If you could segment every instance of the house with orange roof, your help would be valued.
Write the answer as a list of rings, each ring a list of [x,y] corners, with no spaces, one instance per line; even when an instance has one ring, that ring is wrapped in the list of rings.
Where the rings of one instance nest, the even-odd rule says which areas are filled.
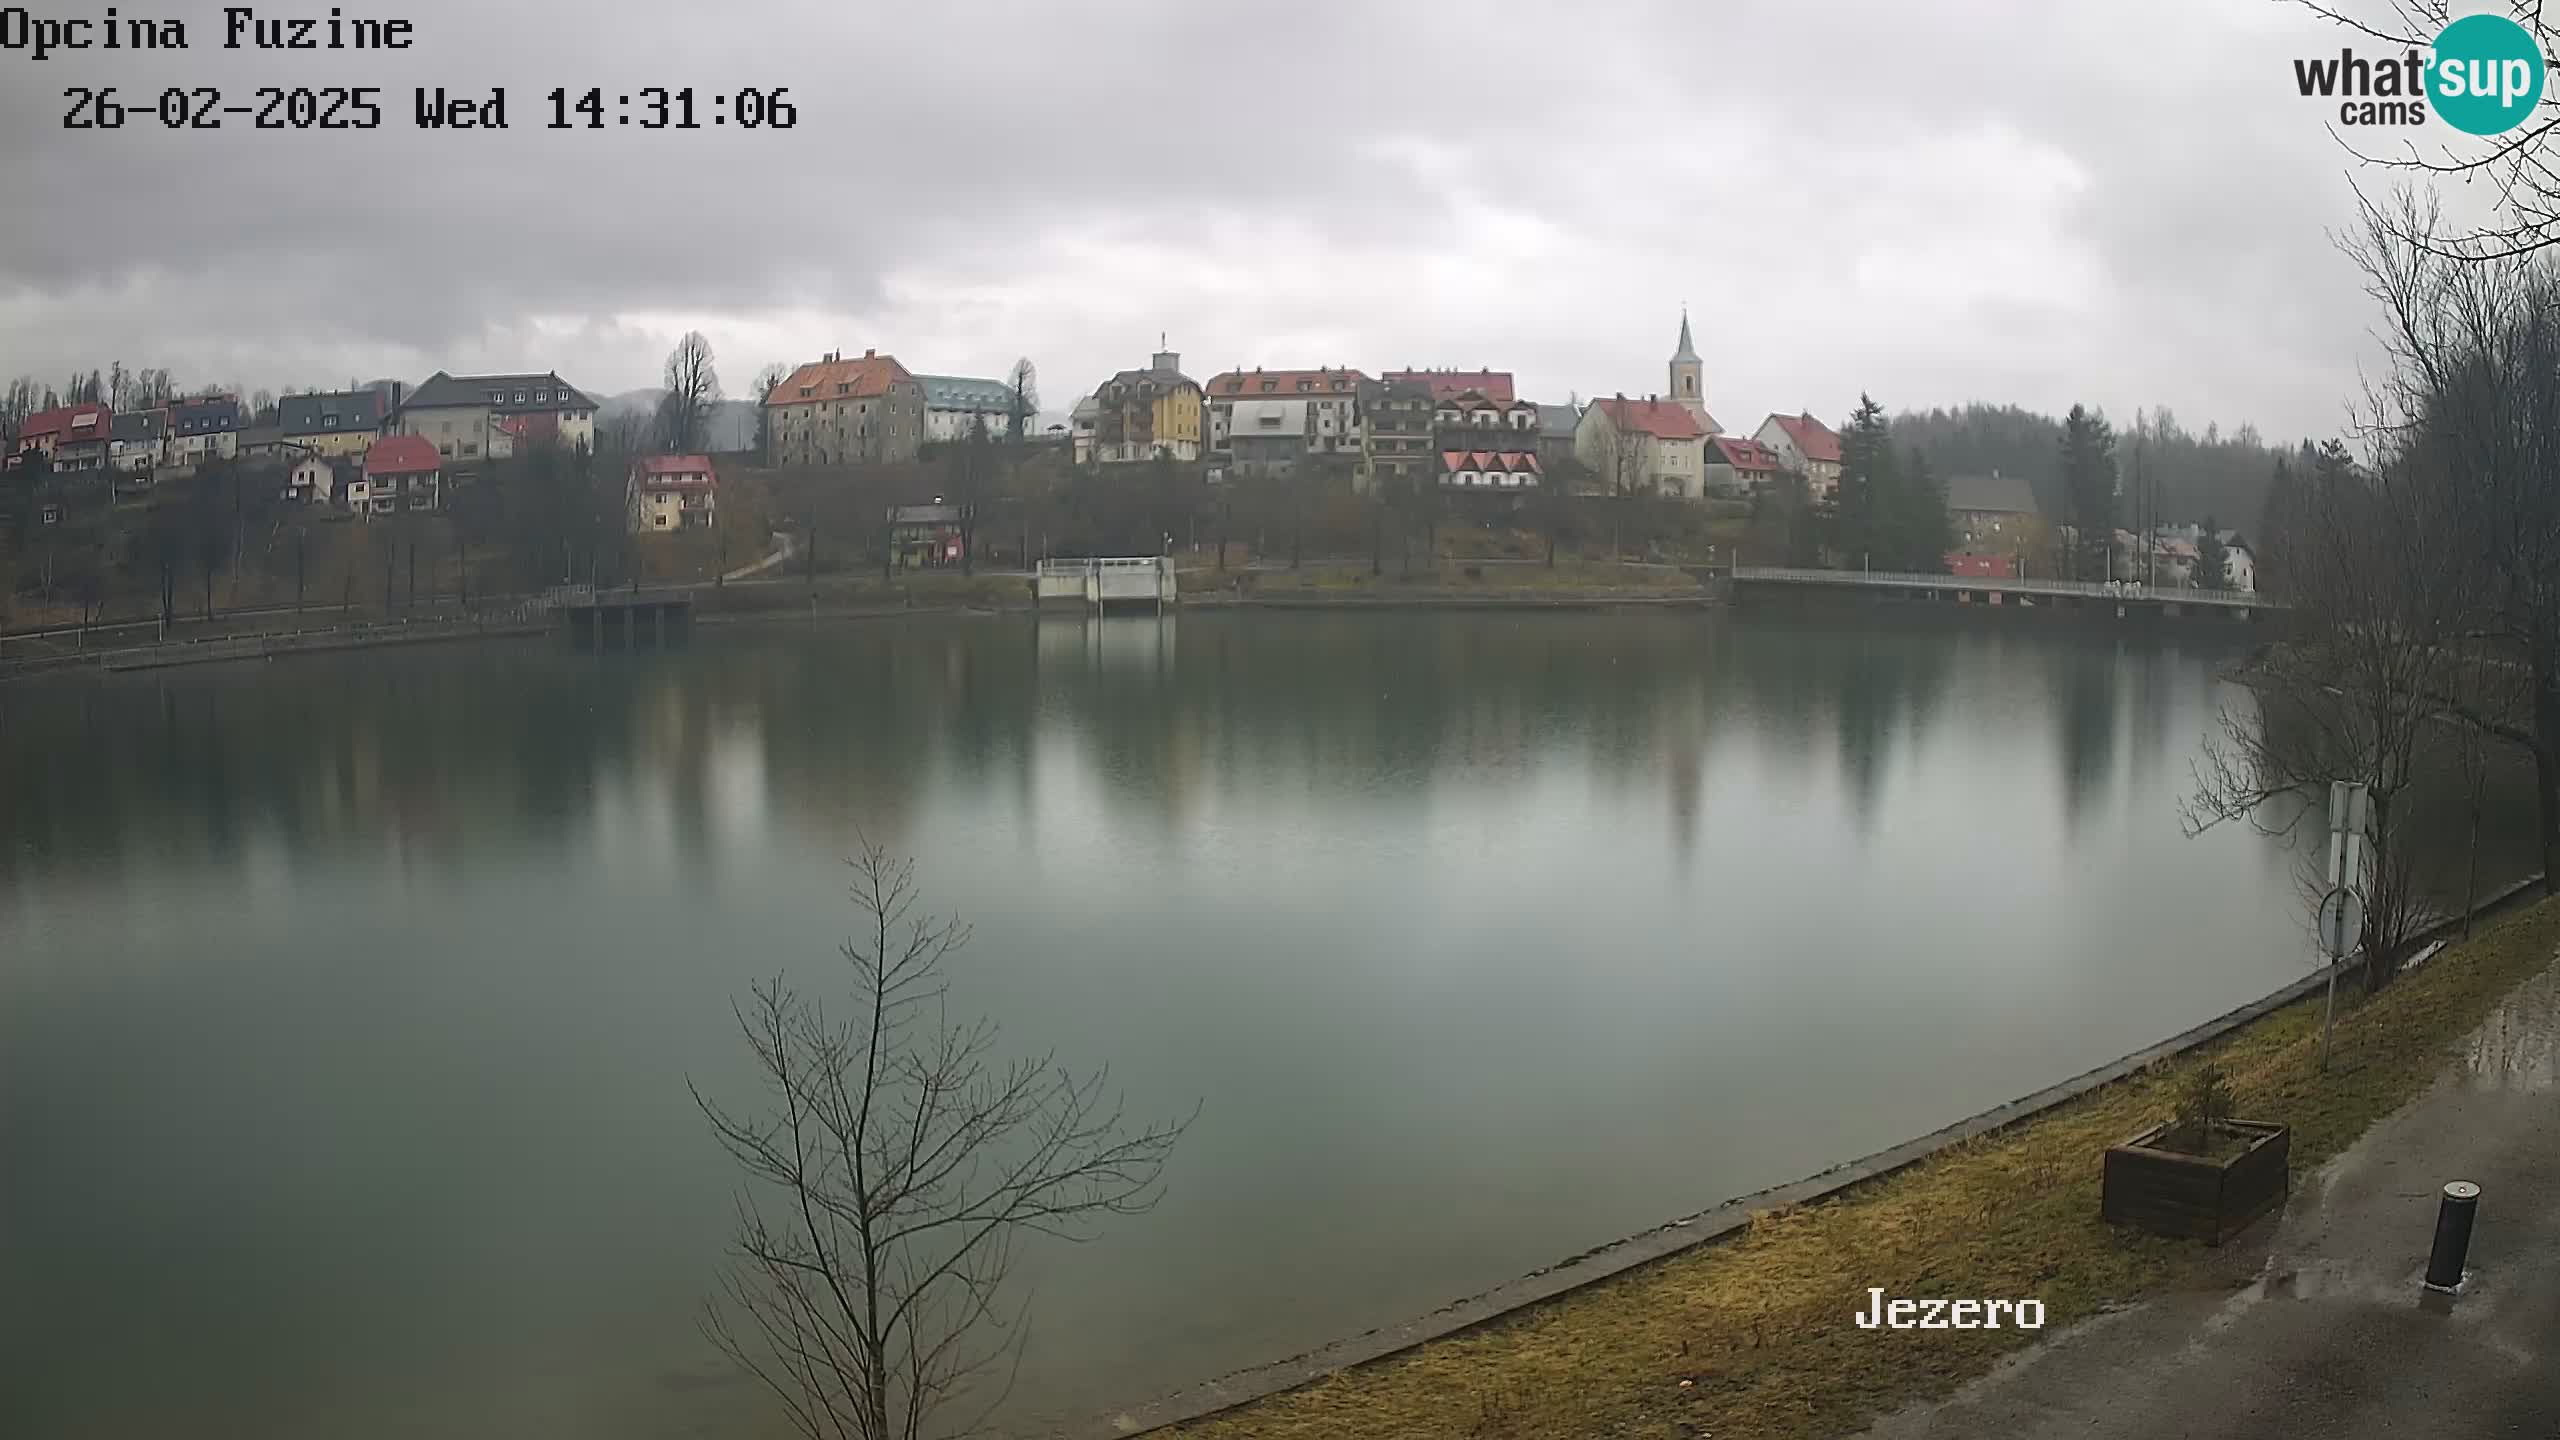
[[[1231,443],[1237,402],[1305,401],[1304,454],[1317,457],[1338,454],[1357,457],[1362,453],[1358,404],[1359,389],[1370,378],[1357,369],[1265,370],[1258,367],[1250,371],[1234,370],[1215,376],[1203,387],[1208,421],[1206,444],[1210,463],[1222,471],[1237,460]],[[1261,420],[1274,413],[1261,406],[1251,410]]]
[[[1809,489],[1817,498],[1835,495],[1841,475],[1842,454],[1839,435],[1807,412],[1794,416],[1771,414],[1751,438],[1776,453],[1781,468],[1805,475]]]
[[[925,438],[927,405],[922,384],[895,358],[866,349],[860,358],[848,359],[838,351],[798,368],[763,397],[774,465],[785,467],[891,463],[914,460]]]
[[[1713,436],[1708,439],[1705,451],[1707,491],[1712,494],[1745,496],[1756,493],[1775,481],[1782,467],[1775,451],[1753,439],[1739,436]]]
[[[1704,493],[1706,428],[1696,413],[1680,400],[1651,395],[1639,401],[1622,395],[1593,401],[1583,412],[1575,433],[1575,456],[1596,475],[1603,492],[1627,494],[1649,493],[1682,498],[1701,498]]]

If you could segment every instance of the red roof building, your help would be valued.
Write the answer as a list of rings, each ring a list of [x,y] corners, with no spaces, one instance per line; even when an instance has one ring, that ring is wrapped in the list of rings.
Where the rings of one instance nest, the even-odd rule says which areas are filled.
[[[639,457],[632,462],[627,485],[630,525],[633,533],[652,533],[711,526],[716,508],[717,473],[709,456],[694,454]]]
[[[1737,436],[1716,436],[1708,438],[1706,454],[1707,477],[1710,488],[1721,489],[1731,493],[1748,493],[1763,488],[1775,480],[1782,467],[1778,455],[1769,447],[1749,438]]]
[[[1807,412],[1793,417],[1773,415],[1770,419],[1786,436],[1803,458],[1809,462],[1837,464],[1843,459],[1838,434]]]
[[[1705,495],[1706,426],[1699,413],[1680,400],[1651,396],[1640,400],[1622,396],[1595,400],[1583,413],[1575,431],[1575,456],[1611,491],[1697,498]]]
[[[895,463],[914,459],[925,437],[927,407],[923,384],[893,357],[868,350],[855,359],[833,351],[820,361],[802,365],[763,396],[760,403],[773,415],[769,427],[770,463],[786,467],[859,463]]]
[[[1380,378],[1385,383],[1413,382],[1428,386],[1434,401],[1445,400],[1469,391],[1477,391],[1496,401],[1507,404],[1515,400],[1514,381],[1511,372],[1443,370],[1403,370],[1383,372]]]
[[[1209,399],[1250,398],[1289,398],[1325,394],[1355,395],[1360,384],[1368,378],[1362,372],[1351,368],[1331,369],[1320,367],[1312,370],[1272,370],[1232,371],[1213,377],[1204,388]]]
[[[365,453],[364,471],[367,477],[433,474],[440,468],[441,460],[433,443],[425,437],[414,435],[387,436],[374,442]]]
[[[442,461],[434,441],[422,435],[404,434],[377,439],[366,451],[359,479],[341,487],[349,508],[365,518],[392,514],[403,509],[426,513],[440,508]]]
[[[1358,393],[1369,377],[1357,370],[1320,368],[1312,370],[1274,370],[1230,371],[1213,377],[1204,388],[1206,411],[1206,450],[1213,464],[1222,467],[1237,461],[1234,439],[1236,406],[1239,401],[1303,401],[1308,411],[1303,430],[1306,450],[1311,456],[1358,452]]]
[[[70,470],[96,468],[103,465],[113,426],[112,410],[103,403],[83,403],[35,412],[20,425],[12,458],[40,453],[48,457],[54,468]]]
[[[1696,415],[1679,402],[1657,398],[1634,400],[1620,396],[1593,401],[1593,407],[1602,410],[1619,430],[1647,435],[1659,440],[1679,441],[1704,439],[1706,431]]]
[[[1533,488],[1539,483],[1543,471],[1534,451],[1443,450],[1441,454],[1440,483],[1444,488],[1514,490]]]
[[[1947,555],[1948,572],[1951,576],[2002,579],[2015,578],[2016,572],[2013,556],[1956,552]]]

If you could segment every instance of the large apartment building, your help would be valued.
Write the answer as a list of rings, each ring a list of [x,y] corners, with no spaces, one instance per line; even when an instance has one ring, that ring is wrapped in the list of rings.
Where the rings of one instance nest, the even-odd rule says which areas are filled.
[[[893,357],[869,350],[850,360],[838,351],[798,368],[763,397],[773,464],[784,467],[893,463],[914,460],[927,435],[927,401],[923,384]]]
[[[1208,415],[1207,454],[1213,467],[1224,468],[1236,460],[1231,443],[1238,401],[1305,401],[1304,453],[1311,456],[1342,455],[1355,458],[1361,454],[1358,401],[1360,387],[1370,378],[1356,369],[1258,370],[1232,371],[1213,377],[1204,389]],[[1271,412],[1260,408],[1253,412],[1259,420]]]
[[[552,441],[568,447],[593,447],[597,403],[554,373],[458,376],[439,371],[405,396],[384,433],[423,438],[433,446],[439,459],[468,469],[482,461],[511,458],[521,446]]]

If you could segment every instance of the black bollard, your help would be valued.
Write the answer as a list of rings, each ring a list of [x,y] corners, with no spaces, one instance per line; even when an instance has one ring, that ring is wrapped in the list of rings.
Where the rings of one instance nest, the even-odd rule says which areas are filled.
[[[2468,1246],[2474,1226],[2480,1190],[2475,1183],[2454,1180],[2443,1187],[2432,1249],[2424,1284],[2431,1290],[2449,1292],[2457,1290],[2463,1279]]]

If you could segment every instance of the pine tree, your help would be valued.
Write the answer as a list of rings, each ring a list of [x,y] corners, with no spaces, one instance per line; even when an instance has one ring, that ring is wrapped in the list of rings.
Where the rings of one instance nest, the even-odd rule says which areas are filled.
[[[1841,473],[1835,497],[1837,534],[1845,565],[1855,568],[1893,568],[1887,508],[1891,497],[1893,457],[1882,407],[1862,392],[1860,404],[1840,433]]]
[[[1953,548],[1953,527],[1943,483],[1934,473],[1924,453],[1914,447],[1906,454],[1898,470],[1894,509],[1898,568],[1921,573],[1945,573],[1947,552]]]
[[[2114,534],[2116,477],[2113,430],[2104,418],[2075,403],[2065,419],[2062,447],[2062,473],[2068,523],[2073,527],[2077,542],[2073,550],[2074,578],[2085,580],[2106,578]]]
[[[2193,581],[2198,588],[2210,590],[2229,589],[2228,552],[2220,537],[2218,521],[2209,515],[2205,521],[2198,543],[2198,558],[2193,571]]]

